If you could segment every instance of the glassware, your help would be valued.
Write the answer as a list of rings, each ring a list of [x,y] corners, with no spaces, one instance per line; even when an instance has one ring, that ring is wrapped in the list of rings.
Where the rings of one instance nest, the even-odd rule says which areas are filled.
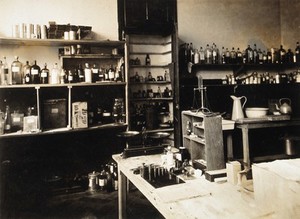
[[[22,84],[23,79],[22,70],[22,63],[18,60],[18,56],[15,56],[15,60],[12,63],[11,68],[12,80],[12,84]]]

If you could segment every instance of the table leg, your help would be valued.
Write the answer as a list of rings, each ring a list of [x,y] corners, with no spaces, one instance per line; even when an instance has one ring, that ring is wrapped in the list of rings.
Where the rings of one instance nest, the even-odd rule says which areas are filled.
[[[232,132],[228,133],[226,138],[227,142],[227,160],[229,161],[233,159],[233,142],[232,133],[230,133]]]
[[[251,166],[250,162],[249,147],[249,141],[248,130],[249,132],[248,128],[242,128],[242,135],[243,141],[242,139],[243,145],[243,160],[245,167],[245,169],[249,170]]]
[[[119,180],[118,181],[118,213],[119,219],[126,219],[127,215],[126,211],[127,207],[126,208],[127,194],[127,179],[125,175],[118,169]]]

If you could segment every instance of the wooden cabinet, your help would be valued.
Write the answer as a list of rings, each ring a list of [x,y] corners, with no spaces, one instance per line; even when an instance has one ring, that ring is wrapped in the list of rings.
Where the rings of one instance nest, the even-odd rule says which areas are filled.
[[[224,148],[223,144],[222,121],[222,116],[206,116],[201,112],[186,111],[182,111],[182,128],[183,146],[187,148],[191,155],[191,160],[197,160],[204,166],[206,170],[216,170],[225,168]]]
[[[157,35],[127,35],[126,41],[128,52],[128,75],[129,79],[128,83],[129,97],[129,129],[134,130],[141,130],[143,126],[147,128],[148,131],[173,131],[173,104],[174,96],[173,92],[174,88],[174,76],[172,45],[173,43],[171,35],[164,37]],[[149,55],[150,63],[146,63],[146,56]]]
[[[174,29],[174,24],[176,21],[176,1],[172,0],[123,0],[125,1],[119,0],[119,12],[121,24],[127,34],[137,33],[150,34],[160,34],[158,33],[170,34]]]

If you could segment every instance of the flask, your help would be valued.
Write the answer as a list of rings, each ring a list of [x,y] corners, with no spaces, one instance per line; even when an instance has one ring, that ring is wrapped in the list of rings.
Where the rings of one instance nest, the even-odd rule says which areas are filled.
[[[92,82],[94,83],[98,81],[99,79],[99,70],[96,64],[93,64],[92,69],[91,67],[92,75]]]
[[[4,84],[6,85],[10,85],[12,84],[12,80],[11,75],[9,71],[9,69],[6,58],[4,55],[3,59],[4,57],[3,66],[4,80]]]
[[[146,54],[145,63],[145,65],[150,65],[151,64],[151,60],[149,54]]]
[[[22,63],[18,60],[18,56],[15,56],[15,60],[12,62],[11,67],[12,80],[12,84],[22,84],[23,79],[22,70]]]
[[[89,63],[85,63],[84,73],[85,81],[85,82],[90,83],[92,83],[92,73],[91,69],[89,65]]]
[[[295,61],[296,63],[300,63],[300,47],[299,42],[296,43],[295,56]]]
[[[30,72],[31,78],[31,82],[34,84],[39,84],[40,82],[40,68],[37,64],[36,60],[35,60],[33,65],[31,67]]]
[[[51,71],[50,78],[50,84],[59,84],[59,79],[60,73],[59,68],[57,63],[55,63]]]
[[[4,118],[4,133],[10,133],[11,131],[11,116],[10,109],[9,105],[6,105],[6,108]]]
[[[79,64],[77,70],[79,81],[80,82],[85,82],[85,76],[84,71],[81,64]]]
[[[23,73],[24,77],[23,80],[23,84],[29,84],[31,83],[30,76],[30,70],[31,66],[29,65],[29,61],[26,61],[26,63],[23,67]]]
[[[47,63],[45,63],[44,67],[41,71],[41,84],[48,84],[49,82],[49,69],[47,67]]]

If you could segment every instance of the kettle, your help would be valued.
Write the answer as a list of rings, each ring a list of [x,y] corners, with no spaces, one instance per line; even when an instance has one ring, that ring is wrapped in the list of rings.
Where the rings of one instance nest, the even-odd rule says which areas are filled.
[[[247,98],[245,96],[237,97],[232,95],[230,96],[233,100],[233,104],[232,115],[232,120],[235,120],[244,118],[243,108],[246,102],[247,102]],[[242,103],[242,99],[244,99],[243,105]]]
[[[279,103],[280,105],[279,107],[276,103],[276,109],[280,111],[281,114],[291,114],[292,112],[291,104],[291,100],[288,98],[283,98],[279,99]]]

